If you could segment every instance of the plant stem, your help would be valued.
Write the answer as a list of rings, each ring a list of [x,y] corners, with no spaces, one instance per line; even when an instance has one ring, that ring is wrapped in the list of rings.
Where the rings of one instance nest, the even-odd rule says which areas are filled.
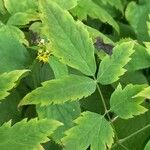
[[[118,145],[119,145],[126,150],[129,150],[127,147],[122,144],[118,143]]]
[[[108,111],[107,108],[103,95],[100,88],[98,84],[97,83],[97,88],[102,101],[105,111],[106,115],[107,114],[109,113],[106,111]]]
[[[117,146],[118,143],[120,145],[121,144],[128,140],[139,133],[150,127],[150,124],[148,124],[148,125],[139,130],[124,138],[119,140],[116,144],[115,144],[111,147],[114,148]]]
[[[111,120],[112,123],[116,121],[119,117],[117,116],[115,117]]]
[[[121,143],[122,143],[136,135],[142,131],[150,127],[150,124],[146,126],[139,130],[135,132],[123,139],[119,140],[120,142]]]
[[[118,139],[117,132],[116,133],[115,128],[113,124],[110,116],[109,113],[110,110],[108,110],[106,104],[102,93],[100,87],[98,83],[97,84],[97,88],[102,101],[105,111],[104,115],[108,115],[107,116],[114,130],[114,132],[116,136],[117,143],[119,143],[119,145],[123,147],[124,149],[128,150],[124,145],[120,143],[119,142],[119,137]],[[97,82],[96,77],[93,77],[96,82]]]

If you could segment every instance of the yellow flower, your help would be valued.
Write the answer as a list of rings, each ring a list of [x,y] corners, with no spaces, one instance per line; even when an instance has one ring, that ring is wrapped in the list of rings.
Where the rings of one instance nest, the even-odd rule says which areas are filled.
[[[50,53],[49,51],[45,51],[41,49],[38,51],[38,55],[36,59],[40,60],[38,61],[40,62],[47,63],[49,59]]]

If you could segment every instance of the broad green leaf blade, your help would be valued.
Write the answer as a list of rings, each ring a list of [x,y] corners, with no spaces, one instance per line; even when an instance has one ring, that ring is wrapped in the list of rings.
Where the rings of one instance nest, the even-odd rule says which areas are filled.
[[[21,120],[22,118],[22,114],[20,110],[19,110],[17,106],[18,106],[18,104],[22,98],[21,94],[20,93],[20,92],[15,89],[16,90],[13,90],[9,96],[4,99],[6,100],[2,101],[1,100],[0,107],[0,126],[4,123],[10,121],[8,120],[12,120],[12,124],[16,123],[16,122]]]
[[[97,80],[102,84],[107,85],[105,84],[110,84],[118,80],[120,76],[124,74],[126,71],[123,67],[131,60],[130,57],[134,51],[133,49],[134,45],[134,43],[132,42],[124,42],[114,47],[112,56],[107,55],[102,61],[100,64],[98,73]]]
[[[144,44],[146,48],[146,50],[149,56],[150,56],[150,42],[144,42]]]
[[[17,81],[21,79],[23,76],[24,78],[25,73],[29,72],[27,71],[29,70],[16,70],[8,73],[4,73],[0,75],[0,100],[2,100],[9,95],[9,91],[15,87],[17,83]]]
[[[139,4],[150,4],[150,1],[148,0],[139,0]]]
[[[84,27],[80,22],[75,22],[70,14],[66,11],[60,8],[56,3],[52,2],[48,3],[47,0],[41,0],[40,3],[41,13],[42,11],[41,19],[43,23],[44,25],[45,23],[45,30],[43,31],[48,37],[50,39],[53,52],[53,54],[57,57],[64,63],[78,70],[87,75],[94,75],[95,73],[96,67],[94,55],[94,48],[91,40],[87,31]]]
[[[147,23],[148,33],[150,38],[150,14],[149,16],[149,21]]]
[[[128,4],[125,14],[126,18],[130,24],[134,29],[135,33],[137,34],[137,38],[142,41],[149,41],[149,36],[148,34],[146,22],[148,21],[148,15],[150,12],[150,3],[144,4],[140,4],[142,5],[135,3],[137,2],[132,1]]]
[[[137,97],[142,97],[148,99],[150,99],[150,86],[148,87],[147,87],[140,92],[136,95],[134,96]]]
[[[38,8],[38,1],[36,0],[22,0],[18,2],[18,0],[4,0],[4,3],[6,8],[10,14],[14,14],[20,12],[25,12],[31,10],[32,10],[36,11]]]
[[[0,73],[9,72],[15,70],[19,70],[27,68],[27,67],[31,61],[30,55],[29,54],[25,47],[14,38],[12,37],[7,36],[6,37],[7,33],[5,34],[1,34],[0,39],[0,69]]]
[[[75,75],[69,75],[60,79],[56,79],[47,81],[42,84],[43,86],[36,89],[30,93],[26,95],[22,101],[21,101],[20,105],[37,104],[41,104],[41,106],[43,106],[51,104],[61,104],[68,101],[73,101],[81,99],[82,97],[86,97],[90,95],[95,91],[96,87],[96,82],[93,80],[87,77]]]
[[[108,148],[110,148],[113,142],[114,133],[112,128],[108,121],[106,121],[104,117],[98,114],[90,112],[83,112],[79,118],[78,118],[74,121],[77,125],[67,131],[66,132],[66,137],[63,138],[62,141],[65,147],[64,149],[67,150],[84,150],[88,148],[91,144],[91,150],[105,150],[107,145]]]
[[[12,37],[16,39],[22,43],[26,44],[27,46],[28,44],[28,42],[25,38],[25,36],[23,32],[18,28],[14,26],[9,25],[5,25],[1,27],[0,30],[0,34],[4,34],[11,38]]]
[[[143,69],[150,67],[150,55],[145,47],[137,43],[136,43],[134,47],[135,52],[134,53],[131,57],[131,61],[124,67],[129,71],[133,71]]]
[[[1,14],[5,14],[6,12],[6,11],[3,0],[0,0],[0,12]]]
[[[114,86],[117,87],[119,83],[124,87],[129,84],[135,84],[133,85],[138,84],[148,84],[147,78],[146,77],[143,73],[142,71],[138,71],[128,72],[128,71],[119,79],[121,80],[119,80],[112,85],[116,85]]]
[[[46,137],[49,136],[61,125],[63,125],[59,122],[54,120],[47,120],[45,119],[41,120],[33,119],[28,122],[27,123],[26,119],[19,122],[17,123],[11,127],[11,123],[10,122],[6,123],[0,127],[0,149],[3,150],[8,150],[8,148],[11,148],[11,150],[38,150],[40,146],[41,147],[40,143],[44,143],[50,140]]]
[[[107,5],[109,4],[110,5],[114,7],[122,12],[123,12],[123,8],[124,10],[123,5],[121,0],[94,0],[94,2],[95,2],[101,6],[102,4]]]
[[[33,12],[31,11],[29,12],[20,12],[16,13],[10,17],[8,21],[7,22],[8,25],[13,25],[17,26],[18,24],[18,26],[25,25],[29,24],[32,20],[33,21],[39,20],[39,14],[37,12]]]
[[[119,27],[117,23],[107,11],[95,3],[91,0],[79,0],[78,3],[78,5],[72,10],[70,11],[81,20],[83,20],[87,19],[87,16],[90,16],[92,18],[101,20],[102,22],[110,24],[118,33],[119,31]]]
[[[68,129],[72,127],[73,125],[72,121],[78,117],[81,111],[79,102],[69,102],[62,104],[50,105],[42,107],[38,105],[36,108],[38,115],[40,119],[45,118],[47,118],[57,120],[63,123],[64,125],[60,127],[56,130],[52,136],[53,140],[58,143],[60,143],[61,138],[64,136],[64,132]],[[54,72],[55,78],[62,78],[62,76],[68,75],[68,69],[66,65],[61,63],[56,57],[52,56],[49,60],[49,63],[52,68]]]
[[[128,84],[123,90],[122,88],[120,84],[119,84],[117,88],[111,96],[110,101],[111,110],[115,113],[120,117],[124,119],[132,118],[133,116],[142,114],[146,112],[147,110],[146,108],[140,105],[144,100],[144,98],[140,98],[140,97],[133,98],[135,95],[144,89],[145,85],[136,85]]]
[[[60,143],[61,138],[65,137],[64,136],[64,132],[68,129],[72,127],[74,126],[72,125],[74,125],[72,121],[78,117],[81,111],[80,109],[80,105],[79,102],[68,102],[70,103],[66,103],[57,105],[58,104],[54,105],[51,105],[42,107],[38,106],[36,108],[39,118],[41,119],[45,118],[57,120],[63,123],[63,126],[59,127],[54,133],[52,136],[53,140],[56,142]]]
[[[150,150],[150,140],[149,140],[144,149],[145,150]]]
[[[68,10],[76,6],[77,4],[77,0],[68,0],[70,1],[66,0],[51,0],[52,2],[56,2],[58,5],[64,9],[67,9]]]
[[[49,63],[54,73],[56,79],[57,78],[61,78],[63,76],[68,75],[68,70],[67,66],[59,61],[58,58],[57,58],[53,56],[51,58],[50,56]]]

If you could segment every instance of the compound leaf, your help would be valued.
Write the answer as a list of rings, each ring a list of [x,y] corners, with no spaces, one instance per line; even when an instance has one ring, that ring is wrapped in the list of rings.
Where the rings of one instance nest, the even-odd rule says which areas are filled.
[[[27,73],[28,70],[14,70],[16,71],[12,71],[8,73],[4,73],[0,75],[0,100],[4,99],[6,97],[11,93],[7,92],[9,91],[15,87],[17,83],[18,80],[22,78],[25,73]]]
[[[135,115],[139,115],[144,113],[148,110],[146,108],[140,105],[144,100],[144,98],[138,97],[134,98],[135,95],[144,89],[145,85],[136,85],[128,84],[123,90],[122,88],[120,84],[119,84],[117,88],[113,93],[111,96],[110,101],[111,110],[117,114],[120,117],[124,119],[132,118]]]
[[[98,74],[97,80],[102,84],[110,84],[118,80],[120,76],[124,74],[126,70],[123,67],[130,61],[130,57],[133,52],[134,52],[133,47],[134,47],[134,43],[132,42],[124,42],[114,47],[112,56],[107,55],[102,61],[100,64]]]
[[[55,130],[61,125],[63,125],[59,122],[54,120],[47,120],[45,119],[41,120],[33,119],[27,122],[26,119],[23,120],[17,123],[11,127],[11,123],[9,122],[6,123],[0,127],[0,149],[3,150],[8,150],[8,148],[11,148],[11,150],[39,150],[39,147],[41,147],[40,143],[44,143],[50,140],[46,137],[49,136],[53,133],[54,129]]]
[[[96,67],[94,55],[94,47],[87,31],[84,27],[80,22],[75,22],[70,14],[66,11],[59,7],[56,3],[52,2],[48,3],[47,0],[41,0],[40,4],[41,12],[42,12],[41,19],[44,24],[45,24],[45,28],[43,32],[47,35],[50,40],[53,52],[53,54],[66,64],[78,70],[87,75],[94,75],[95,73]]]
[[[84,150],[88,148],[91,144],[91,150],[105,150],[107,145],[108,148],[110,148],[113,142],[114,133],[112,128],[108,121],[105,120],[104,116],[102,116],[98,114],[90,112],[83,112],[80,117],[75,120],[76,126],[75,126],[67,131],[66,132],[66,137],[63,138],[62,141],[64,145],[65,148],[63,149],[67,150],[71,150],[69,149],[76,150]]]
[[[43,106],[51,104],[61,104],[68,101],[73,101],[81,99],[82,97],[86,97],[90,95],[95,91],[96,87],[96,82],[93,80],[87,77],[75,75],[70,75],[63,77],[60,79],[56,79],[47,81],[42,84],[43,86],[36,89],[30,93],[26,95],[22,101],[21,101],[20,105],[36,104],[40,104]]]

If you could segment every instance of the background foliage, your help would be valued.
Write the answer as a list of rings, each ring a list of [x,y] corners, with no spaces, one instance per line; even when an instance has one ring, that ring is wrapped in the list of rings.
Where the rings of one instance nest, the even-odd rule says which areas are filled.
[[[108,149],[115,150],[150,150],[150,144],[150,68],[150,0],[19,0],[0,0],[0,102],[0,150],[68,150],[104,150]]]

